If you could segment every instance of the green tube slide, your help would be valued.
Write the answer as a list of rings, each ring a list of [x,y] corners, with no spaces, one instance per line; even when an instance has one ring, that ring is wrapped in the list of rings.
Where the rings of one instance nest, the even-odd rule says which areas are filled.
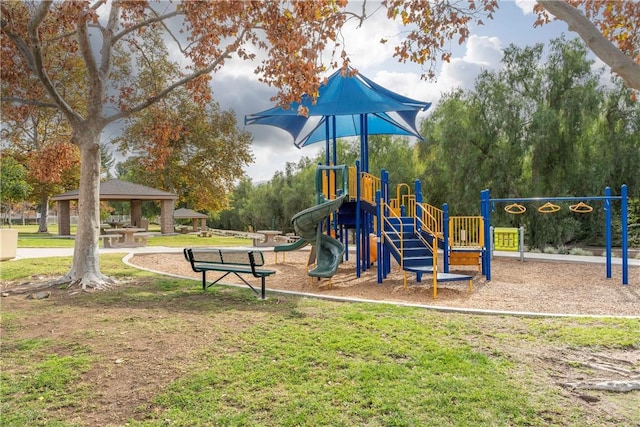
[[[335,275],[344,253],[344,247],[341,242],[333,238],[322,233],[322,223],[334,212],[341,206],[346,196],[342,196],[334,200],[330,200],[311,207],[300,212],[293,217],[292,222],[296,233],[301,239],[291,244],[285,245],[279,245],[274,248],[275,252],[299,249],[307,244],[311,244],[315,247],[316,259],[316,267],[308,272],[311,277],[329,278]]]
[[[286,244],[278,245],[273,248],[274,252],[281,252],[292,251],[300,249],[309,244],[309,243],[310,242],[305,239],[301,238],[296,241],[292,243]]]
[[[342,262],[344,251],[344,247],[341,242],[327,235],[320,233],[316,241],[316,267],[308,272],[308,275],[312,277],[323,278],[330,278],[336,273],[340,263]]]

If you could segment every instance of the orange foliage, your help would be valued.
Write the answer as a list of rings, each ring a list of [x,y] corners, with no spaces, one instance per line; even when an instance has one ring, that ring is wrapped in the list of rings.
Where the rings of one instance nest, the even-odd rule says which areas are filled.
[[[457,2],[454,7],[448,2],[424,0],[386,0],[382,2],[387,8],[387,17],[394,20],[400,19],[403,25],[409,27],[408,33],[400,45],[396,46],[394,55],[401,62],[411,61],[420,64],[430,63],[426,73],[423,77],[435,78],[435,67],[438,60],[449,62],[451,54],[447,46],[451,40],[457,38],[459,44],[464,43],[469,36],[469,24],[474,22],[481,26],[483,17],[490,19],[498,8],[498,0],[468,0],[466,9],[463,2]]]
[[[28,158],[28,162],[29,178],[43,184],[61,184],[64,173],[80,162],[79,151],[77,147],[70,143],[64,143],[60,143],[50,144],[38,150],[31,153]]]
[[[2,23],[0,58],[4,95],[22,99],[36,105],[55,104],[71,122],[75,136],[74,141],[96,144],[81,135],[98,135],[110,122],[128,117],[157,103],[178,87],[186,87],[195,101],[203,105],[211,99],[209,84],[211,77],[232,56],[255,61],[257,49],[268,53],[254,68],[259,80],[278,88],[275,98],[281,106],[301,99],[302,94],[316,95],[324,73],[331,68],[348,68],[349,57],[339,39],[342,26],[353,13],[346,13],[346,0],[236,1],[185,1],[173,3],[146,1],[98,1],[22,2],[5,2],[1,3]],[[393,55],[402,62],[410,61],[425,65],[425,77],[434,78],[437,62],[450,60],[449,43],[453,40],[463,44],[470,36],[469,25],[491,19],[498,8],[498,0],[459,0],[454,2],[425,0],[383,0],[388,17],[401,22],[408,30]],[[182,74],[170,81],[159,82],[153,93],[144,93],[133,83],[132,76],[114,74],[115,52],[129,51],[132,65],[136,60],[154,61],[154,53],[141,47],[141,42],[153,29],[174,30],[170,37],[179,47],[174,52],[182,54],[187,65]],[[624,52],[639,61],[639,1],[566,0],[572,5],[579,6],[598,28]],[[150,130],[150,143],[158,143],[157,150],[147,150],[162,157],[170,148],[167,141],[179,130],[156,127]],[[333,49],[331,58],[324,63],[320,53]],[[544,11],[538,10],[541,23],[548,19]],[[129,58],[121,59],[123,66]]]

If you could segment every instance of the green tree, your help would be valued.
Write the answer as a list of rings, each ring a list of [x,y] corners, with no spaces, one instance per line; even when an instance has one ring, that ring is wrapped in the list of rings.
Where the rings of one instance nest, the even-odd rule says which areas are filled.
[[[510,46],[505,51],[502,70],[482,73],[476,81],[475,89],[466,93],[458,91],[446,96],[421,129],[429,144],[419,144],[417,150],[423,163],[423,179],[427,200],[436,205],[447,201],[453,213],[477,212],[479,190],[490,188],[494,197],[530,197],[590,195],[601,194],[605,186],[617,188],[624,183],[635,188],[639,174],[631,172],[638,166],[638,105],[631,101],[630,91],[619,84],[613,90],[599,86],[599,74],[592,71],[592,64],[582,43],[559,38],[551,43],[548,59],[543,58],[543,45],[521,48]],[[604,222],[602,209],[590,215],[575,215],[565,209],[553,215],[538,214],[535,206],[529,206],[529,214],[520,216],[507,215],[500,207],[493,216],[496,223],[515,226],[524,225],[528,232],[527,240],[532,246],[542,247],[548,244],[560,245],[577,239],[600,238]]]
[[[116,160],[106,144],[100,144],[100,153],[102,173],[106,179],[113,179],[113,169],[116,164]]]
[[[238,128],[233,111],[221,111],[218,104],[211,99],[202,104],[195,101],[185,87],[176,89],[154,105],[131,116],[128,120],[122,134],[111,141],[128,157],[126,175],[128,180],[179,194],[178,205],[198,210],[213,212],[225,207],[227,203],[227,195],[235,180],[243,175],[243,168],[253,160],[250,150],[251,134]],[[169,60],[169,52],[158,32],[150,30],[140,46],[146,51],[151,52],[157,57],[153,62],[141,56],[135,64],[138,72],[136,85],[145,88],[137,95],[141,100],[151,96],[163,85],[180,77],[181,72],[178,64]],[[123,60],[122,65],[126,68],[130,63]]]
[[[53,109],[30,106],[17,106],[13,104],[2,102],[3,138],[6,144],[28,170],[27,180],[31,188],[31,193],[27,196],[30,201],[38,203],[40,216],[38,232],[43,233],[48,232],[47,220],[49,208],[49,200],[52,195],[77,187],[79,175],[79,160],[78,151],[69,141],[70,129],[63,116]]]
[[[127,179],[141,184],[174,192],[179,195],[179,205],[193,209],[213,212],[227,206],[227,194],[231,189],[235,180],[243,176],[243,167],[249,164],[253,159],[250,149],[252,138],[251,134],[238,128],[235,116],[232,111],[221,111],[216,103],[210,100],[205,107],[198,106],[188,99],[185,93],[177,92],[182,96],[171,106],[174,96],[168,98],[161,112],[151,109],[147,110],[127,127],[118,141],[122,150],[135,153],[119,168]],[[163,123],[171,123],[182,130],[170,138],[166,151],[160,158],[151,156],[144,151],[151,148],[146,137],[149,127],[155,126],[159,114]]]
[[[14,203],[25,200],[31,188],[27,181],[27,173],[26,168],[12,157],[6,156],[6,154],[1,156],[0,171],[0,205],[5,215],[5,221],[11,226],[11,213]]]

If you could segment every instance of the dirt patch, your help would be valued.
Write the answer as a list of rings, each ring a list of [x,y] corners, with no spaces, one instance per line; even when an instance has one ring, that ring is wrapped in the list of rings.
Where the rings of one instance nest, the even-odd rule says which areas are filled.
[[[267,290],[279,290],[300,292],[333,297],[348,297],[444,307],[454,307],[470,309],[544,313],[594,315],[640,315],[640,267],[633,266],[629,268],[629,285],[621,285],[621,266],[613,266],[613,278],[607,279],[604,264],[568,263],[548,261],[520,261],[515,259],[497,258],[492,261],[492,279],[489,283],[477,270],[451,269],[452,273],[470,274],[474,278],[471,292],[467,281],[438,283],[437,298],[433,299],[433,286],[429,276],[424,276],[422,282],[417,282],[414,274],[408,274],[406,284],[403,272],[396,267],[381,284],[377,283],[376,266],[364,272],[357,279],[353,259],[343,263],[331,281],[312,281],[306,273],[308,256],[306,251],[286,253],[284,261],[282,254],[278,254],[279,263],[275,264],[275,253],[264,252],[266,267],[277,271],[276,275],[267,278]],[[181,254],[138,254],[129,259],[133,265],[159,272],[201,279],[201,273],[194,273]],[[229,276],[224,283],[241,284],[239,280]]]

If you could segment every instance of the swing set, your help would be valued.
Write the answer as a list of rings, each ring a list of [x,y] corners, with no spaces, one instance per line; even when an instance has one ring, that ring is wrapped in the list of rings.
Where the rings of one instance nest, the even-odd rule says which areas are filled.
[[[510,214],[524,214],[528,209],[521,203],[538,202],[546,202],[537,208],[538,212],[546,214],[558,212],[562,207],[552,202],[577,202],[569,206],[570,212],[585,214],[593,211],[593,207],[589,205],[584,201],[604,201],[605,221],[606,267],[606,278],[612,278],[612,238],[611,203],[617,201],[621,202],[621,239],[622,261],[622,285],[628,285],[628,193],[626,185],[621,185],[620,196],[612,196],[610,187],[605,187],[605,196],[567,197],[506,198],[499,198],[491,199],[489,189],[481,191],[481,213],[484,220],[485,235],[490,236],[490,221],[491,211],[495,209],[495,205],[499,203],[510,203],[503,209]],[[491,257],[485,255],[482,259],[482,274],[486,276],[487,281],[491,281]],[[489,245],[494,243],[489,241]]]

